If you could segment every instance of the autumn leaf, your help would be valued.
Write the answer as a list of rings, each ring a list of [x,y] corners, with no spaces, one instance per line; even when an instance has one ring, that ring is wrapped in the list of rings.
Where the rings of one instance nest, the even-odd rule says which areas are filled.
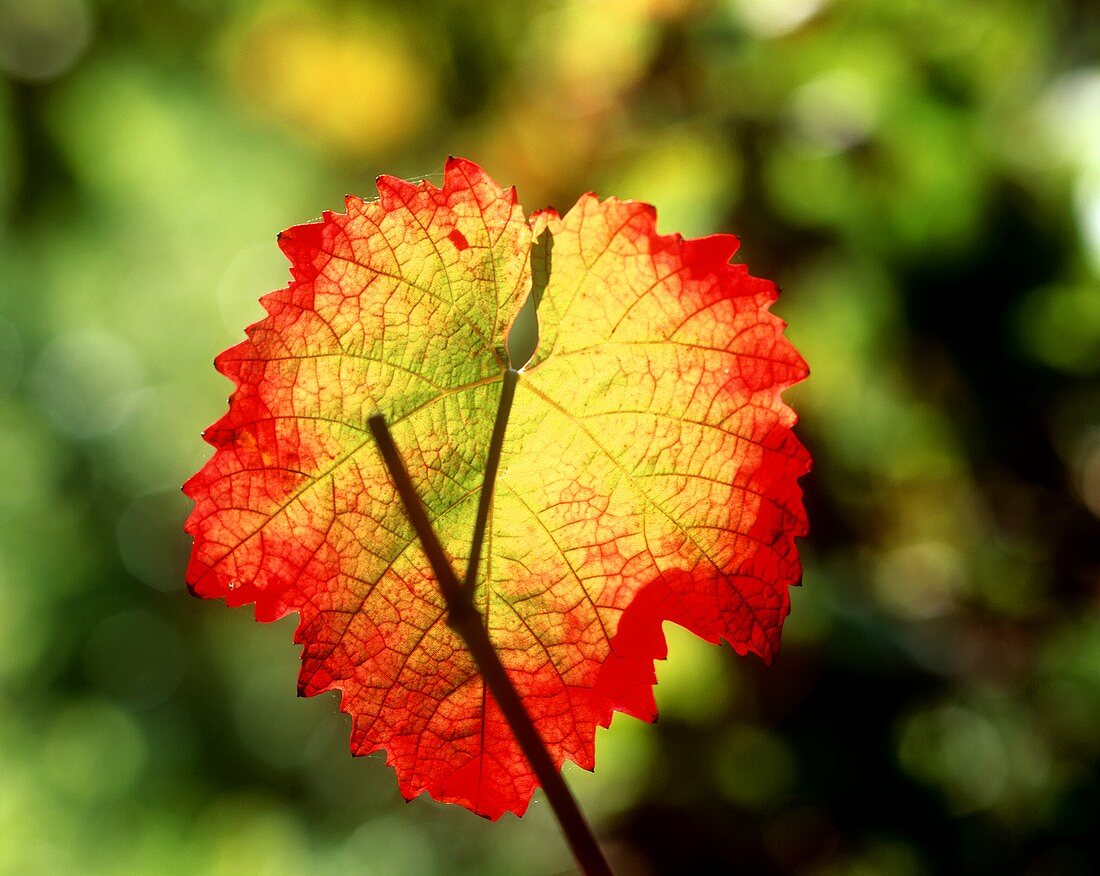
[[[356,755],[385,749],[406,798],[424,791],[492,818],[525,810],[537,782],[460,638],[447,624],[444,600],[366,425],[371,414],[383,413],[446,552],[459,573],[466,568],[490,436],[509,357],[509,332],[522,309],[537,306],[538,344],[530,360],[517,333],[511,340],[512,365],[520,369],[473,597],[494,644],[557,766],[566,759],[593,768],[595,726],[607,726],[615,710],[653,719],[653,659],[666,656],[661,621],[672,620],[704,638],[772,659],[800,568],[793,539],[807,531],[798,482],[810,459],[790,430],[796,418],[779,394],[807,372],[769,308],[777,289],[730,260],[738,244],[729,234],[691,240],[657,234],[655,210],[646,204],[584,195],[564,217],[547,210],[526,218],[515,197],[468,160],[450,159],[441,188],[382,176],[374,202],[348,196],[345,212],[285,231],[279,243],[292,265],[292,282],[261,300],[268,314],[215,363],[236,385],[227,413],[204,434],[217,452],[184,487],[196,505],[186,527],[195,540],[187,577],[194,594],[254,606],[261,622],[299,612],[295,641],[303,646],[300,694],[340,690]]]

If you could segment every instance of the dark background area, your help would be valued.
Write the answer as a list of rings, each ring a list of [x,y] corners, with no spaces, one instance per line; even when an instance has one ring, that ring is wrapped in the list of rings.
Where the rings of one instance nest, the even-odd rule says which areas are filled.
[[[658,725],[620,716],[597,737],[597,771],[566,774],[623,873],[882,874],[1087,874],[1100,869],[1100,222],[1100,6],[1066,0],[611,0],[375,3],[242,0],[0,0],[0,873],[559,874],[571,864],[541,795],[526,816],[490,823],[423,797],[405,806],[381,757],[350,758],[347,721],[330,697],[297,700],[293,617],[270,626],[185,593],[184,481],[209,454],[198,433],[222,413],[229,386],[210,361],[262,313],[255,299],[288,280],[275,232],[341,206],[345,191],[370,196],[377,173],[438,179],[446,154],[473,158],[528,206],[567,209],[584,190],[656,203],[663,232],[737,232],[750,270],[784,287],[776,308],[813,375],[788,394],[816,468],[804,481],[812,529],[781,652],[771,668],[669,627],[670,660],[658,666]]]

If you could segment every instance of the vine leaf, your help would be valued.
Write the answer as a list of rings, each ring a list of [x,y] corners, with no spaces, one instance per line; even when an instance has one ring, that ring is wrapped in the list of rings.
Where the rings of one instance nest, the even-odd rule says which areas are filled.
[[[290,285],[261,299],[267,315],[215,363],[236,384],[227,413],[203,434],[217,452],[183,489],[196,503],[185,527],[195,540],[187,577],[194,594],[253,606],[261,622],[299,613],[295,641],[303,646],[300,695],[336,690],[352,720],[352,750],[358,755],[384,749],[407,799],[424,791],[490,818],[525,810],[537,782],[460,639],[447,625],[443,598],[366,425],[371,414],[384,414],[454,569],[465,570],[490,435],[509,356],[509,332],[524,306],[537,308],[537,339],[514,338],[510,352],[527,360],[519,376],[473,595],[488,633],[554,760],[594,768],[594,728],[608,725],[615,710],[653,720],[653,661],[666,655],[661,623],[671,619],[713,643],[724,637],[738,651],[772,659],[800,568],[793,540],[807,531],[798,478],[809,469],[809,456],[791,432],[796,417],[779,395],[808,372],[769,309],[777,288],[730,261],[738,242],[727,234],[692,240],[658,234],[650,205],[586,195],[563,217],[548,209],[526,218],[513,190],[503,190],[471,161],[448,159],[442,187],[380,176],[377,201],[346,198],[346,211],[284,232],[278,242],[292,264]]]

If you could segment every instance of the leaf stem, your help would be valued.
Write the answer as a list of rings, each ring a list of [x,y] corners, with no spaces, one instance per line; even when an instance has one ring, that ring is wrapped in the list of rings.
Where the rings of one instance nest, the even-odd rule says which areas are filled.
[[[493,697],[496,701],[543,788],[574,856],[586,876],[612,876],[612,872],[591,828],[551,757],[490,639],[483,620],[474,608],[471,588],[460,583],[427,515],[382,415],[377,413],[369,418],[368,424],[437,580],[448,610],[448,623],[463,639]],[[499,431],[501,445],[508,414],[498,413],[491,449]],[[489,464],[479,506],[479,520],[482,505],[489,506],[484,493],[492,491]],[[511,393],[507,387],[510,370],[506,374],[501,408],[507,394],[509,407],[517,378],[511,377]],[[498,446],[492,468],[494,476],[500,453]],[[480,540],[475,537],[476,549],[480,552]],[[481,539],[485,535],[482,522]]]
[[[490,443],[482,487],[480,494],[468,565],[465,577],[465,588],[472,593],[475,588],[481,551],[483,545],[496,477],[501,456],[507,423],[515,393],[519,375],[517,370],[510,368],[504,374],[502,390]]]
[[[460,602],[468,603],[472,611],[472,602],[459,581],[433,529],[382,414],[378,413],[368,418],[368,425],[398,492],[405,506],[406,511],[439,584],[449,611],[453,611],[454,605]]]

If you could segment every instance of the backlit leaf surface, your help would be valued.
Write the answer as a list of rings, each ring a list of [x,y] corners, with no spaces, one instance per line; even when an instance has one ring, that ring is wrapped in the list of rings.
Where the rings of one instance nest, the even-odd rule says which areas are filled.
[[[196,505],[186,527],[195,539],[187,580],[196,594],[254,606],[262,622],[298,611],[304,696],[337,689],[353,722],[352,750],[360,755],[384,748],[406,797],[425,791],[491,818],[525,809],[537,782],[458,636],[447,625],[443,599],[366,426],[372,412],[384,413],[422,499],[459,574],[464,570],[504,370],[509,330],[532,287],[531,247],[538,236],[550,242],[535,261],[540,341],[520,377],[508,427],[475,597],[491,638],[554,759],[593,768],[595,727],[608,724],[615,709],[653,719],[653,660],[666,654],[660,623],[671,619],[706,639],[772,659],[800,568],[793,540],[807,530],[797,478],[809,469],[809,457],[790,431],[795,418],[779,394],[807,373],[769,308],[777,289],[729,261],[738,244],[728,234],[693,240],[657,234],[655,211],[648,205],[584,195],[564,217],[547,210],[526,218],[512,190],[503,190],[473,163],[451,158],[441,187],[381,176],[374,202],[348,196],[345,212],[288,230],[279,240],[293,267],[290,285],[261,299],[268,314],[215,363],[236,385],[227,414],[204,433],[217,452],[184,487]]]

